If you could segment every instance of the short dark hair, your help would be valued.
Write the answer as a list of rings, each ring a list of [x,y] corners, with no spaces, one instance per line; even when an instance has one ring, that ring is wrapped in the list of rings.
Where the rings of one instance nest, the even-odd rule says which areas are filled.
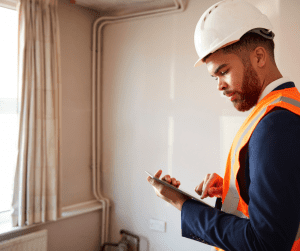
[[[236,42],[218,50],[217,51],[221,50],[223,53],[227,54],[231,53],[235,54],[241,58],[243,62],[247,61],[248,57],[246,59],[244,55],[243,55],[246,50],[246,55],[250,55],[248,54],[253,51],[259,46],[261,46],[265,48],[269,55],[274,64],[275,63],[275,59],[274,52],[275,45],[273,39],[268,39],[258,34],[250,32],[248,32],[243,35],[240,39],[240,40]],[[203,58],[203,62],[206,62],[207,58],[213,53],[209,54]]]

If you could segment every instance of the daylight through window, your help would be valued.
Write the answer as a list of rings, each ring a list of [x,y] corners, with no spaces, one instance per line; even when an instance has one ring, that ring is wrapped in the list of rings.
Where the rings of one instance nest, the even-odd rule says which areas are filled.
[[[17,71],[18,43],[18,19],[17,12],[18,11],[0,7],[0,88],[0,192],[0,212],[9,211],[11,208],[11,203],[13,191],[13,183],[17,157],[18,131],[19,122],[18,119],[18,108],[17,110],[18,98]]]

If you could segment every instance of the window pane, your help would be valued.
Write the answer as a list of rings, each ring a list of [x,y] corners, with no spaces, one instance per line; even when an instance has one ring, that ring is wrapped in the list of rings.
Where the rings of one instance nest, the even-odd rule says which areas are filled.
[[[18,20],[17,11],[0,7],[0,68],[0,192],[0,211],[10,210],[13,190],[13,182],[17,156],[18,130],[18,125],[17,102],[18,92],[17,79],[18,33]]]

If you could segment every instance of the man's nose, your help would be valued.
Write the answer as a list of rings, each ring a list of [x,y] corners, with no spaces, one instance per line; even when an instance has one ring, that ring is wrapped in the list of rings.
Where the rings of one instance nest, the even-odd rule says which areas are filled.
[[[220,91],[222,91],[226,89],[227,87],[227,86],[226,82],[219,79],[218,78],[218,82],[217,89]]]

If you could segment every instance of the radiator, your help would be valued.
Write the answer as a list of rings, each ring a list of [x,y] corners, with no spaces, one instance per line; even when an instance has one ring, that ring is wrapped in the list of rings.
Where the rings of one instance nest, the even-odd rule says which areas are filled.
[[[47,230],[42,230],[40,231],[28,234],[18,237],[14,238],[1,242],[0,243],[0,251],[47,251]]]

